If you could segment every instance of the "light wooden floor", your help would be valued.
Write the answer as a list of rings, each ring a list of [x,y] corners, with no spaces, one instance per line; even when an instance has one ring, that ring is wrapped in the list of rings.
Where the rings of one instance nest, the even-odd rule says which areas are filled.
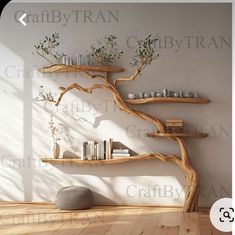
[[[102,234],[109,235],[175,235],[207,235],[232,234],[230,233],[222,233],[213,228],[210,222],[208,214],[208,210],[202,210],[198,213],[183,213],[181,209],[177,208],[137,207],[110,206],[94,207],[88,210],[74,211],[63,211],[56,209],[53,205],[43,204],[18,204],[0,203],[0,235],[19,235],[23,234],[38,235],[47,235],[51,234],[62,235],[98,235]]]

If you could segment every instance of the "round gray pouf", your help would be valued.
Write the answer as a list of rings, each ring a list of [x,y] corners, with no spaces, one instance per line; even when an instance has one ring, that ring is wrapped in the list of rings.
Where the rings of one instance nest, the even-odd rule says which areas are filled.
[[[93,198],[91,190],[85,187],[79,186],[67,186],[69,187],[64,187],[60,189],[57,193],[55,203],[56,207],[60,209],[67,210],[73,210],[86,209],[91,207],[93,200]]]

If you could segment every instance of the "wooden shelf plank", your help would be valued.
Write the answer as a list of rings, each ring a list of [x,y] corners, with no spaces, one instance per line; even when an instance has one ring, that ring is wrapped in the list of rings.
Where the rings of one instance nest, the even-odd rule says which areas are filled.
[[[126,100],[127,103],[132,104],[143,104],[160,103],[184,103],[201,104],[205,104],[209,103],[209,99],[203,98],[185,98],[167,97],[150,97],[152,98],[134,99],[130,99]]]
[[[120,67],[99,66],[92,66],[76,65],[72,65],[70,66],[61,64],[57,64],[47,67],[40,68],[39,71],[42,73],[55,73],[72,72],[86,71],[103,72],[107,72],[116,73],[124,71],[124,69]]]
[[[209,135],[205,133],[198,133],[200,132],[196,133],[197,132],[193,133],[162,133],[158,132],[156,133],[146,133],[146,136],[149,137],[163,137],[167,138],[176,137],[180,137],[195,138],[201,138],[206,137]]]
[[[88,165],[95,165],[110,164],[114,164],[130,162],[135,161],[140,161],[153,159],[157,159],[157,158],[150,154],[148,155],[144,154],[142,155],[135,155],[137,156],[119,158],[104,160],[84,160],[73,158],[65,158],[67,159],[61,158],[55,159],[51,157],[47,156],[44,156],[40,157],[41,161],[46,163],[57,164],[65,164],[69,165],[69,164]]]

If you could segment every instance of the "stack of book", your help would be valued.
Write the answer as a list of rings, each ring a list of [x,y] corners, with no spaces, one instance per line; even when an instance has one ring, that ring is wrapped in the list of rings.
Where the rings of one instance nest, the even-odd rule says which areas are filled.
[[[112,158],[119,158],[126,157],[130,157],[129,149],[113,149],[112,152]]]
[[[109,141],[103,140],[105,141],[87,141],[82,143],[81,150],[81,159],[84,160],[102,160],[111,159],[112,157],[112,139],[107,140]]]
[[[170,119],[166,120],[166,132],[169,133],[182,133],[183,131],[183,120],[179,119]]]

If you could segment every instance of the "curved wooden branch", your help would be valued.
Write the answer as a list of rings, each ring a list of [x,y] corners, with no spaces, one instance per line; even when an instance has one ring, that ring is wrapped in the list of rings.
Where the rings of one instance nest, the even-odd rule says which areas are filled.
[[[153,156],[164,162],[171,162],[176,164],[177,165],[185,172],[186,176],[186,191],[185,196],[184,211],[187,212],[192,212],[197,211],[197,205],[199,193],[199,176],[197,172],[191,165],[189,157],[184,140],[181,138],[175,138],[177,141],[180,147],[181,153],[181,158],[177,157],[177,156],[172,154],[168,155],[160,154],[162,153],[150,154],[145,154],[140,156],[145,156],[150,155],[148,156]]]
[[[62,91],[56,103],[56,106],[58,106],[64,94],[73,89],[76,89],[83,92],[88,93],[92,93],[93,90],[99,88],[105,89],[109,91],[110,91],[113,96],[113,99],[115,103],[116,103],[120,110],[126,112],[131,115],[136,117],[141,118],[145,120],[150,122],[155,125],[157,129],[161,132],[164,132],[164,125],[159,119],[155,118],[150,115],[140,111],[134,110],[128,106],[124,100],[122,98],[118,91],[114,86],[107,82],[104,84],[95,84],[89,88],[86,88],[82,87],[76,83],[75,83],[71,85],[66,88],[62,87],[60,88]]]
[[[60,91],[61,89],[62,91],[56,103],[56,106],[58,106],[61,100],[65,94],[69,91],[73,89],[76,89],[83,92],[88,93],[92,93],[93,90],[99,88],[104,88],[105,90],[106,85],[104,84],[95,84],[89,88],[85,88],[81,86],[76,83],[74,83],[72,84],[66,88],[62,87],[60,87]]]
[[[160,153],[148,154],[144,154],[138,155],[142,157],[149,156],[154,157],[164,162],[169,162],[174,163],[180,167],[186,174],[186,190],[184,207],[184,211],[187,212],[193,212],[197,210],[197,204],[199,193],[199,177],[197,172],[196,171],[191,165],[189,158],[184,141],[184,140],[180,138],[176,138],[177,141],[180,146],[181,154],[181,158],[180,158],[173,154],[169,154],[167,155]]]
[[[119,107],[121,111],[127,112],[129,114],[136,117],[141,118],[145,120],[150,122],[155,125],[155,127],[161,132],[165,132],[164,125],[159,119],[155,118],[150,115],[140,111],[132,109],[132,108],[127,105],[127,104],[122,98],[118,91],[114,86],[109,83],[106,84],[108,84],[108,88],[111,92],[113,96],[114,101],[118,107]]]
[[[83,77],[86,77],[94,79],[96,78],[105,79],[105,76],[98,74],[94,74],[90,72],[86,71],[80,71],[81,74],[85,76]]]
[[[152,156],[156,158],[157,158],[163,162],[169,162],[174,163],[180,167],[180,168],[182,167],[182,163],[180,159],[180,158],[173,154],[166,154],[158,153],[155,153],[151,154],[142,154],[139,156]]]
[[[175,155],[171,154],[165,155],[160,153],[148,154],[144,154],[139,156],[151,156],[157,158],[162,161],[165,162],[169,162],[174,163],[180,167],[186,174],[186,190],[184,207],[184,211],[187,212],[193,212],[197,210],[197,204],[199,193],[199,178],[198,174],[195,169],[193,169],[190,163],[188,155],[185,144],[183,140],[184,139],[177,138],[177,140],[180,146],[181,152],[181,158],[180,158]]]
[[[187,151],[186,146],[184,139],[179,137],[175,137],[175,138],[179,145],[181,152],[181,156],[182,162],[185,166],[185,164],[189,164],[190,163],[189,156]]]
[[[135,79],[141,72],[145,67],[146,65],[146,63],[145,63],[141,64],[141,65],[138,69],[137,68],[133,74],[127,77],[117,78],[119,79],[114,80],[114,86],[117,86],[119,83],[127,81],[131,81]]]
[[[175,138],[180,146],[181,154],[182,169],[186,174],[186,193],[185,197],[184,210],[185,212],[189,212],[196,211],[197,209],[197,204],[199,193],[199,176],[196,170],[192,167],[189,157],[184,140],[181,138]]]

